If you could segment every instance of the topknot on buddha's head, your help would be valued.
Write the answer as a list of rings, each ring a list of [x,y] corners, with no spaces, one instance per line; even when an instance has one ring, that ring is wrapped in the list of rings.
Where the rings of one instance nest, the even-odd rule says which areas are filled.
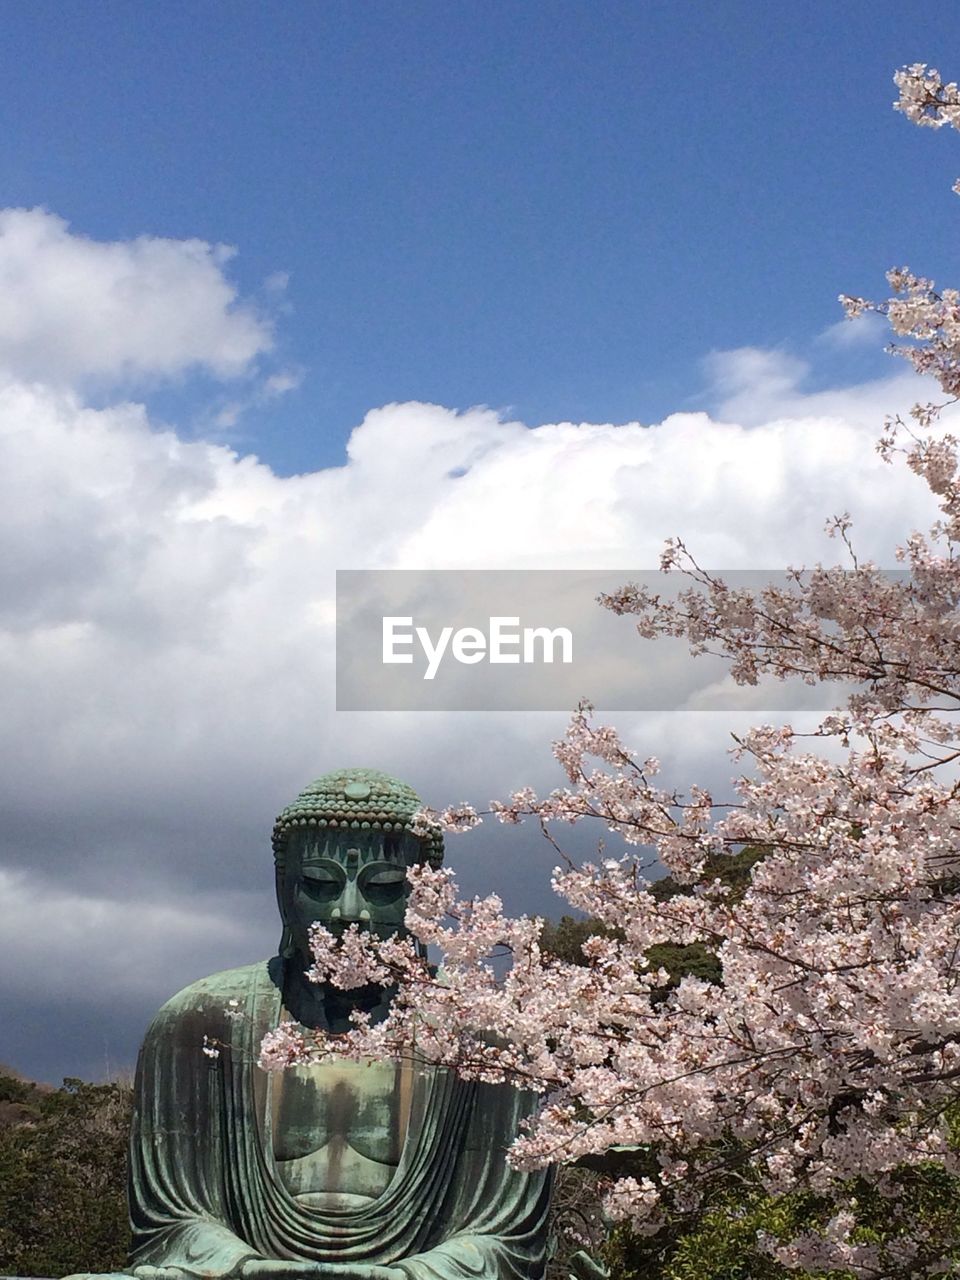
[[[362,768],[351,768],[331,771],[307,785],[292,804],[283,809],[274,825],[272,842],[275,860],[279,868],[284,865],[290,833],[300,828],[314,828],[362,832],[408,833],[420,841],[425,861],[436,867],[441,865],[443,858],[443,837],[439,829],[421,830],[412,823],[413,816],[421,807],[420,799],[410,786],[380,771]]]

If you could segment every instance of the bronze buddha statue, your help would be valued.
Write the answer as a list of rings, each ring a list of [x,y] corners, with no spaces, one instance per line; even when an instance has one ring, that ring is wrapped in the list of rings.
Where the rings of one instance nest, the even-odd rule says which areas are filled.
[[[256,1065],[262,1036],[285,1019],[335,1032],[346,1029],[351,1008],[364,1007],[375,1018],[391,994],[378,986],[347,993],[307,981],[309,926],[319,921],[335,934],[353,923],[387,937],[403,928],[408,866],[426,859],[439,863],[443,850],[439,836],[421,837],[410,828],[419,800],[409,787],[373,770],[348,769],[329,773],[306,788],[276,821],[274,847],[283,933],[278,957],[198,980],[163,1006],[147,1033],[138,1064],[129,1189],[133,1241],[130,1271],[142,1280],[324,1276],[352,1280],[539,1280],[546,1261],[550,1174],[518,1172],[507,1165],[504,1154],[534,1099],[510,1087],[464,1082],[447,1070],[405,1062],[335,1062],[268,1073]]]

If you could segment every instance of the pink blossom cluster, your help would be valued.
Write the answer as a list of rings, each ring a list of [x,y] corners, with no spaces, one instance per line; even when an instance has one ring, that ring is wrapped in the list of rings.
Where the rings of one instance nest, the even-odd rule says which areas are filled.
[[[506,917],[498,897],[460,901],[450,871],[423,866],[412,870],[407,928],[443,956],[439,973],[429,968],[409,939],[380,943],[350,932],[339,949],[324,931],[315,929],[313,977],[351,989],[364,981],[396,982],[400,989],[386,1020],[333,1041],[280,1029],[264,1066],[313,1057],[347,1053],[357,1057],[407,1053],[478,1079],[530,1086],[544,1095],[541,1110],[509,1155],[521,1167],[578,1159],[626,1146],[648,1146],[657,1153],[658,1174],[614,1181],[607,1192],[607,1211],[642,1232],[657,1231],[667,1208],[694,1207],[731,1137],[754,1154],[760,1178],[771,1194],[803,1186],[837,1197],[848,1179],[865,1172],[894,1194],[893,1171],[932,1160],[957,1167],[942,1118],[960,1082],[960,794],[952,764],[960,731],[949,715],[931,708],[960,696],[960,666],[936,670],[914,612],[946,643],[955,618],[940,609],[947,575],[938,574],[930,617],[921,608],[931,586],[883,581],[870,569],[847,575],[842,596],[821,579],[799,580],[792,610],[776,601],[793,672],[810,671],[844,651],[865,686],[820,725],[818,736],[841,747],[829,757],[805,747],[789,727],[757,726],[735,748],[745,765],[734,806],[719,806],[700,788],[681,795],[658,786],[656,760],[636,761],[611,728],[591,724],[588,707],[580,707],[557,750],[570,784],[542,798],[523,792],[494,807],[500,821],[597,821],[639,852],[556,870],[553,883],[565,902],[608,925],[614,936],[594,936],[584,945],[584,965],[565,963],[540,951],[541,921]],[[782,658],[768,642],[770,604],[760,593],[751,621],[741,600],[733,628],[705,604],[695,613],[695,628],[752,650],[757,670],[776,669]],[[667,973],[648,964],[647,951],[658,942],[706,943],[721,959],[722,986],[688,976],[664,996]],[[873,1255],[835,1231],[778,1249],[780,1260],[808,1266],[813,1255],[870,1275]],[[766,849],[740,898],[703,871],[708,858],[748,843]],[[644,873],[655,857],[694,891],[664,899],[654,895]],[[678,606],[643,603],[646,624],[676,627]],[[867,666],[866,629],[875,639],[873,666]],[[494,960],[505,951],[512,961],[505,975]]]
[[[960,129],[960,90],[955,82],[944,83],[938,70],[923,63],[915,63],[902,68],[895,73],[894,80],[899,92],[898,100],[894,104],[895,109],[902,112],[910,121],[922,126],[937,128],[947,125]]]
[[[897,337],[911,339],[914,345],[895,344],[891,349],[908,360],[918,373],[933,376],[953,400],[960,391],[960,293],[954,289],[937,290],[933,281],[914,274],[906,266],[888,271],[887,279],[895,295],[882,303],[841,293],[840,300],[849,319],[854,319],[867,312],[885,315]]]
[[[899,553],[905,572],[895,577],[855,558],[848,515],[829,523],[851,555],[847,566],[789,570],[787,586],[737,590],[701,568],[678,539],[667,544],[662,567],[686,575],[689,586],[669,599],[629,583],[602,603],[634,618],[641,636],[682,636],[694,653],[719,653],[741,685],[767,678],[837,684],[838,706],[805,736],[786,725],[758,725],[735,742],[738,775],[729,804],[694,785],[681,792],[661,783],[657,758],[641,759],[581,704],[555,751],[567,783],[542,797],[527,788],[490,806],[489,815],[506,824],[533,819],[556,844],[556,824],[594,821],[622,852],[582,866],[564,858],[552,881],[563,901],[606,927],[583,945],[583,964],[566,963],[541,950],[541,920],[506,915],[499,897],[461,900],[450,872],[423,865],[410,871],[409,938],[378,942],[353,930],[340,943],[316,928],[310,977],[349,989],[369,981],[398,987],[386,1020],[332,1039],[285,1025],[265,1041],[261,1063],[270,1068],[331,1055],[409,1054],[478,1079],[533,1088],[542,1104],[508,1154],[519,1168],[574,1161],[629,1147],[652,1153],[647,1175],[616,1178],[607,1185],[606,1210],[640,1232],[656,1231],[669,1211],[695,1209],[734,1142],[771,1195],[806,1187],[830,1199],[837,1209],[824,1231],[766,1245],[783,1264],[800,1268],[843,1268],[863,1277],[942,1274],[945,1262],[918,1230],[880,1244],[858,1239],[849,1180],[862,1174],[894,1202],[897,1170],[934,1161],[960,1174],[944,1116],[960,1095],[960,466],[954,437],[933,433],[938,407],[918,405],[912,426],[889,422],[879,447],[891,461],[899,451],[937,498],[942,516],[926,536],[911,533]],[[896,297],[883,305],[846,298],[847,312],[883,311],[897,334],[915,340],[908,357],[952,398],[960,391],[960,296],[900,269],[889,276]],[[960,125],[960,94],[924,65],[898,72],[901,111],[917,123]],[[658,943],[704,944],[719,958],[720,983],[687,976],[674,986],[648,955]],[[746,846],[762,850],[743,893],[733,893],[711,868]],[[468,830],[482,817],[467,805],[420,815],[421,826]],[[647,876],[658,863],[688,892],[658,895]],[[423,960],[424,945],[440,953],[439,969]]]
[[[960,293],[954,289],[936,290],[934,282],[903,267],[891,270],[886,277],[895,295],[881,303],[843,294],[839,298],[850,319],[871,311],[886,316],[895,335],[911,340],[911,345],[895,345],[892,350],[910,361],[918,373],[933,375],[952,401],[960,392]],[[921,62],[900,69],[893,78],[900,93],[894,107],[916,124],[936,128],[948,125],[960,130],[960,90],[955,82],[944,83],[938,71]],[[922,426],[929,426],[938,406],[917,405],[912,414]],[[960,194],[959,179],[953,189]]]

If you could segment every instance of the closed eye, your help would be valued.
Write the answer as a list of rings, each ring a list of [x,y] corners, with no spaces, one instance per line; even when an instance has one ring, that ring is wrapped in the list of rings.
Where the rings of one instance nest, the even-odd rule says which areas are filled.
[[[361,892],[373,904],[387,905],[396,902],[405,896],[407,888],[405,868],[399,867],[382,866],[381,867],[371,866],[361,875]]]
[[[304,874],[300,882],[301,888],[310,896],[321,900],[338,896],[341,892],[343,887],[343,880],[335,875],[327,872],[322,872],[310,875]]]

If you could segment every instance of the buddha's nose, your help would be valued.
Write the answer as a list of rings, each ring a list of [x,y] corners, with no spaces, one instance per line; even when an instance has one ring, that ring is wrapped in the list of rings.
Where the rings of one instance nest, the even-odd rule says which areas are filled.
[[[344,887],[331,913],[331,917],[345,923],[366,922],[370,919],[369,911],[365,908],[363,899],[359,891],[356,874],[347,877]]]

